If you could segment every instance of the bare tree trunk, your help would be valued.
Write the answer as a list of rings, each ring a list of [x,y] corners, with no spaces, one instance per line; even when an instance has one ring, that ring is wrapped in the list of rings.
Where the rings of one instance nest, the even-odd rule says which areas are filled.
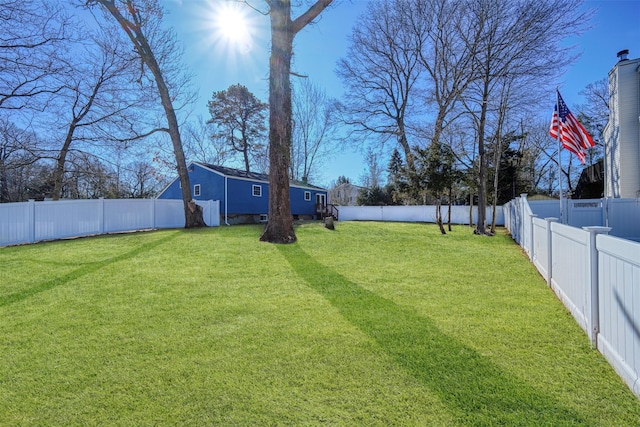
[[[138,11],[131,0],[125,2],[134,22],[129,21],[123,16],[113,0],[95,0],[105,7],[121,26],[130,39],[141,59],[153,74],[167,121],[169,134],[172,142],[181,188],[185,217],[185,228],[199,227],[205,225],[202,215],[202,209],[190,209],[191,195],[191,187],[177,119],[172,99],[161,69],[146,36],[143,32],[143,21]]]
[[[481,107],[481,112],[478,129],[478,150],[479,162],[478,185],[478,219],[474,233],[483,235],[487,234],[486,225],[486,184],[487,162],[485,148],[485,127],[487,118],[487,114],[489,89],[489,84],[488,79],[484,81],[483,100]]]
[[[65,140],[56,160],[56,166],[54,170],[53,176],[54,186],[52,195],[52,199],[57,201],[61,198],[62,194],[62,187],[65,169],[66,156],[67,156],[73,137],[74,129],[75,127],[73,122],[69,127]]]
[[[406,131],[404,122],[404,118],[397,120],[399,136],[398,141],[403,150],[405,154],[405,158],[407,166],[409,173],[416,173],[416,171],[414,155],[411,149],[406,135]]]
[[[290,157],[292,134],[291,116],[292,114],[291,97],[290,72],[293,37],[290,18],[290,3],[273,1],[270,13],[272,37],[272,49],[270,59],[270,82],[269,102],[270,106],[269,129],[269,139],[270,143],[269,156],[270,163],[269,172],[269,211],[268,222],[259,240],[274,243],[292,243],[296,241],[290,205],[289,186],[289,178],[288,174]]]
[[[250,171],[250,166],[248,150],[248,146],[246,142],[245,141],[243,151],[243,155],[245,167],[245,170],[248,174]]]
[[[272,38],[270,61],[270,84],[269,103],[270,107],[269,128],[269,215],[267,224],[259,240],[272,243],[294,243],[296,239],[290,205],[289,184],[289,172],[292,138],[292,106],[290,76],[293,39],[296,33],[314,20],[333,0],[318,0],[308,10],[293,21],[291,19],[291,7],[290,0],[269,0]]]
[[[81,108],[77,114],[75,109],[79,102],[80,98],[80,85],[78,84],[76,88],[76,92],[75,101],[71,107],[72,119],[69,125],[66,137],[58,156],[53,176],[54,182],[54,187],[52,197],[53,200],[60,200],[62,193],[62,184],[66,159],[70,146],[74,139],[74,134],[77,128],[82,126],[81,122],[91,109],[103,83],[104,74],[102,75],[93,86],[92,91],[85,104]]]
[[[450,185],[449,189],[449,193],[448,208],[448,231],[451,232],[452,230],[451,222],[452,212],[452,188]]]
[[[0,203],[7,202],[9,201],[8,187],[7,178],[7,169],[5,159],[3,153],[2,147],[0,144]]]
[[[441,234],[445,235],[446,233],[445,229],[444,228],[442,217],[441,206],[441,202],[440,197],[436,197],[436,221],[439,227]]]
[[[496,217],[497,203],[498,195],[499,173],[500,160],[502,147],[502,141],[500,140],[498,144],[498,148],[495,156],[494,179],[494,194],[492,206],[492,218],[490,232],[495,235]]]
[[[190,181],[181,139],[178,122],[169,91],[159,66],[153,54],[140,54],[154,76],[158,90],[168,123],[169,133],[172,143],[180,182],[185,215],[185,228],[190,228],[206,226],[203,219],[202,213],[202,209],[194,209],[188,204],[192,201]]]

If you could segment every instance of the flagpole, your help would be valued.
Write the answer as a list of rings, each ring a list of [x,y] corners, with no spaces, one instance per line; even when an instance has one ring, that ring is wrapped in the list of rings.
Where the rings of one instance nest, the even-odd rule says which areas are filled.
[[[564,219],[563,210],[564,212],[563,203],[562,178],[561,155],[561,130],[562,128],[560,116],[559,91],[558,87],[556,87],[556,108],[558,115],[558,130],[557,134],[558,152],[558,179],[559,189],[560,211],[560,224],[564,223]]]

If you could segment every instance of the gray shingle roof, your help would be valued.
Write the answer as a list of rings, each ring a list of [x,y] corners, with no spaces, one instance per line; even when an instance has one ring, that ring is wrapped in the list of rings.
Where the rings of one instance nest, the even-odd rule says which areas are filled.
[[[269,178],[268,174],[265,174],[253,172],[247,172],[242,170],[198,162],[192,162],[194,163],[215,171],[225,176],[249,179],[258,181],[269,182]],[[290,180],[290,185],[294,185],[300,187],[305,187],[313,189],[323,190],[327,191],[324,188],[300,181]]]

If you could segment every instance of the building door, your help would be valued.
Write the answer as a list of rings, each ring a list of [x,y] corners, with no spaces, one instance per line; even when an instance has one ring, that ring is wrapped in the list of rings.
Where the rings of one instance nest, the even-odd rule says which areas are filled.
[[[325,207],[326,205],[326,195],[322,193],[317,193],[316,196],[316,203],[317,207]]]

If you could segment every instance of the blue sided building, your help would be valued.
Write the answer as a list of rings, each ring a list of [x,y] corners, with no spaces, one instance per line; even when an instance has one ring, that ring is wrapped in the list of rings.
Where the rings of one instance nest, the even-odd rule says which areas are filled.
[[[268,175],[213,165],[197,162],[192,162],[188,166],[192,198],[196,200],[220,200],[220,209],[221,223],[232,224],[266,221],[269,209],[269,182]],[[327,190],[322,188],[298,181],[290,181],[290,201],[292,214],[295,219],[309,219],[320,218],[327,208]],[[182,199],[179,177],[177,177],[158,195],[158,199]]]

